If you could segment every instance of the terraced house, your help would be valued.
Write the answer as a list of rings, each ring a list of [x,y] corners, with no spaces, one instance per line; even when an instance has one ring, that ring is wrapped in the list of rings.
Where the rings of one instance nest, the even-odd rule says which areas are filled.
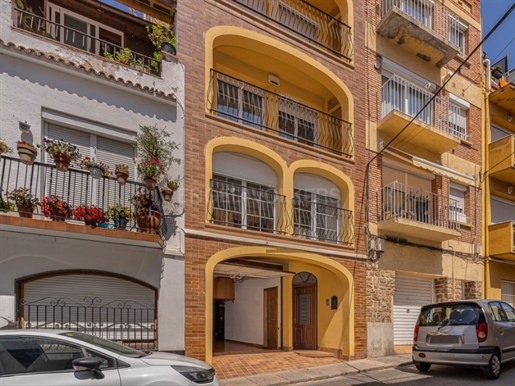
[[[349,0],[210,0],[199,2],[178,2],[177,22],[179,41],[179,58],[186,68],[186,152],[185,175],[187,188],[185,236],[186,354],[209,360],[228,340],[262,347],[327,351],[341,358],[362,358],[366,356],[365,293],[365,261],[361,212],[365,155],[365,118],[363,5]]]
[[[369,208],[367,222],[371,240],[376,244],[376,236],[385,241],[381,248],[369,247],[373,261],[367,265],[367,340],[370,356],[390,354],[396,345],[410,345],[413,338],[413,329],[421,305],[433,302],[466,298],[481,298],[483,283],[482,219],[481,200],[483,187],[480,180],[482,139],[482,87],[481,83],[482,59],[480,49],[471,55],[481,38],[479,1],[464,0],[448,1],[388,0],[367,2],[366,35],[366,82],[369,95],[369,117],[367,121],[367,147],[378,155],[370,165],[368,194]]]
[[[178,257],[182,255],[178,228],[183,226],[183,198],[182,189],[175,194],[171,202],[164,201],[158,189],[150,191],[137,174],[133,159],[136,155],[135,138],[140,126],[163,128],[179,146],[174,156],[183,159],[184,69],[175,56],[159,51],[148,37],[147,27],[174,28],[175,2],[169,1],[127,2],[48,0],[18,0],[0,2],[0,137],[13,149],[11,153],[3,154],[0,163],[0,184],[3,210],[0,214],[0,326],[17,325],[21,328],[66,328],[83,331],[141,347],[184,351],[184,288],[183,284],[184,264]],[[118,164],[126,164],[126,183],[113,176],[97,176],[72,164],[67,171],[60,156],[30,146],[44,143],[44,137],[71,143],[85,157],[101,162],[113,172]],[[155,209],[151,217],[136,211],[130,198],[142,193],[148,209]],[[166,171],[169,179],[180,179],[184,175],[180,165]],[[111,217],[107,223],[99,219],[98,208]],[[80,208],[74,219],[68,207]],[[40,201],[43,206],[22,205]],[[134,7],[130,13],[126,4]]]

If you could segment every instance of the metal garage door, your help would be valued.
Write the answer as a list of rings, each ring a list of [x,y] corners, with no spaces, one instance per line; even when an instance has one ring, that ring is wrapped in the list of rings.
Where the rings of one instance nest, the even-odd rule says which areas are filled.
[[[20,317],[23,328],[67,329],[89,333],[101,337],[126,343],[132,343],[136,346],[145,347],[154,346],[155,342],[156,298],[153,289],[132,281],[113,276],[89,274],[65,274],[67,275],[48,276],[22,283],[22,287],[20,303]]]
[[[412,344],[413,340],[413,331],[422,305],[432,303],[433,295],[433,283],[432,279],[403,276],[396,275],[396,287],[394,299],[394,345],[401,345]]]

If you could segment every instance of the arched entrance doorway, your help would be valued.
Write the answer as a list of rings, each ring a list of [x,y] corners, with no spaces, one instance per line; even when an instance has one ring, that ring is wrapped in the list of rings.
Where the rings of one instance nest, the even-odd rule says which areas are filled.
[[[317,350],[317,280],[315,276],[308,272],[302,272],[294,275],[292,284],[293,288],[293,348],[299,350]]]

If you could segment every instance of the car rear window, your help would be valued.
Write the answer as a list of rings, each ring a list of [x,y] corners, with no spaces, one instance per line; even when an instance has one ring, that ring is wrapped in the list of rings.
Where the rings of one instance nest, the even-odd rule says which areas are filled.
[[[423,307],[419,316],[418,323],[419,326],[434,326],[457,325],[475,325],[478,323],[484,323],[485,319],[482,311],[480,307],[474,304],[466,303],[468,304],[454,303],[452,304],[439,304]]]

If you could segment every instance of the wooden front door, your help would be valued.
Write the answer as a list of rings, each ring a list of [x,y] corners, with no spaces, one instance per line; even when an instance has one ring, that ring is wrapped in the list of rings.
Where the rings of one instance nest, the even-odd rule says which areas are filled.
[[[312,278],[311,281],[315,280],[315,282],[308,282],[303,280],[299,283],[294,280],[293,287],[293,311],[294,315],[293,322],[293,326],[294,340],[293,345],[294,349],[309,350],[317,350],[317,321],[316,314],[317,310],[316,295],[317,290],[316,279],[311,274],[307,274]]]
[[[268,288],[264,290],[264,319],[264,329],[265,327],[264,336],[264,347],[275,349],[279,347],[278,342],[278,287],[274,287],[272,288]]]

